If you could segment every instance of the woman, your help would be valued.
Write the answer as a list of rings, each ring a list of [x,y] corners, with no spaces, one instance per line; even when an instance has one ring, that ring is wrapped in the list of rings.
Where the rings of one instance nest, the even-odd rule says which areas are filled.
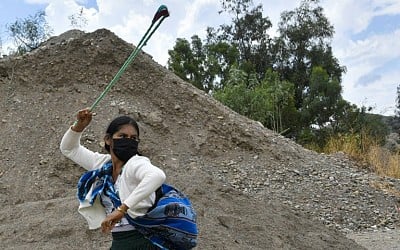
[[[141,234],[126,220],[125,213],[132,218],[144,215],[153,205],[155,201],[155,191],[162,185],[166,178],[164,172],[152,164],[147,157],[138,154],[139,130],[136,121],[127,116],[121,116],[111,122],[104,138],[105,148],[110,154],[103,154],[91,151],[80,144],[80,138],[83,130],[88,126],[92,119],[92,114],[88,108],[78,111],[77,121],[63,136],[60,146],[61,152],[68,158],[89,171],[82,176],[78,185],[78,196],[81,202],[78,211],[87,219],[90,229],[101,228],[104,233],[112,232],[113,239],[111,249],[159,249]]]

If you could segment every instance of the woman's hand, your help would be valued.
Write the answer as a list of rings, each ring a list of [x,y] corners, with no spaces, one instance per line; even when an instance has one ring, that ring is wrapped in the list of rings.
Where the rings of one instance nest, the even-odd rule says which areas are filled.
[[[71,128],[73,131],[78,132],[82,132],[90,123],[92,119],[93,114],[90,110],[89,108],[84,108],[86,109],[79,110],[77,116],[77,120],[75,123]]]
[[[115,210],[105,218],[101,224],[101,228],[103,233],[107,233],[110,232],[117,222],[118,223],[124,217],[124,213],[120,211],[116,210]]]

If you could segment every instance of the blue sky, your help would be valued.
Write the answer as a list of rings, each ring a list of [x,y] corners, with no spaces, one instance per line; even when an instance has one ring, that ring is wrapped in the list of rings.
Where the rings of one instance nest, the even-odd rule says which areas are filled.
[[[400,83],[400,0],[321,0],[320,4],[324,9],[325,14],[335,29],[335,34],[332,42],[333,52],[338,59],[340,64],[347,67],[347,72],[342,79],[343,96],[346,100],[359,106],[363,105],[374,107],[373,112],[388,115],[393,115],[396,96],[396,88]],[[81,8],[88,22],[84,29],[88,33],[100,28],[107,28],[126,41],[135,44],[139,41],[148,27],[155,12],[161,4],[166,4],[170,12],[170,17],[166,19],[147,44],[143,50],[152,55],[155,61],[165,66],[168,58],[168,50],[173,47],[177,38],[184,38],[189,39],[195,33],[204,39],[206,26],[217,27],[228,20],[225,16],[217,15],[221,5],[219,0],[167,0],[163,1],[153,0],[120,0],[116,1],[104,0],[1,0],[0,5],[0,34],[3,51],[12,44],[7,39],[5,24],[14,22],[17,18],[24,18],[35,13],[39,10],[46,10],[47,20],[54,31],[54,35],[58,35],[72,28],[71,23],[68,17],[79,12]],[[300,5],[300,0],[252,0],[256,4],[262,3],[265,15],[269,17],[273,24],[273,29],[269,30],[271,37],[276,35],[275,29],[283,10],[292,10]]]

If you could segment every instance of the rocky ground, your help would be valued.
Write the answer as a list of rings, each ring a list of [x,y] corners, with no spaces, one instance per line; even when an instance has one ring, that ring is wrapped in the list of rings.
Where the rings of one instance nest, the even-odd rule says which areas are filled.
[[[176,76],[152,60],[150,55],[142,52],[95,110],[97,114],[89,128],[83,134],[82,143],[91,149],[101,151],[104,129],[114,117],[120,114],[127,114],[137,118],[141,131],[141,151],[166,172],[168,182],[183,190],[192,200],[197,211],[200,234],[198,249],[400,249],[400,213],[398,209],[400,200],[400,180],[377,176],[358,166],[343,154],[325,155],[312,152],[244,117],[237,114]],[[134,48],[107,30],[99,30],[89,33],[73,30],[48,41],[34,51],[21,57],[0,59],[0,130],[2,137],[0,148],[0,200],[3,205],[0,211],[0,239],[4,249],[108,249],[111,237],[96,231],[89,231],[76,210],[75,189],[76,183],[83,170],[60,154],[58,147],[62,135],[74,120],[76,111],[91,104],[104,89]]]

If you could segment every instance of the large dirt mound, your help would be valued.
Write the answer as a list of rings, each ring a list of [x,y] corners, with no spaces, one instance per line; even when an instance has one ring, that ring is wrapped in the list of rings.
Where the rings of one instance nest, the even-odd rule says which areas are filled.
[[[343,235],[348,231],[361,231],[370,228],[395,228],[398,224],[395,203],[400,185],[398,181],[374,176],[358,169],[342,155],[326,156],[314,153],[264,128],[260,124],[237,114],[176,76],[152,60],[148,54],[142,52],[95,110],[97,114],[89,128],[84,132],[82,143],[94,150],[101,150],[104,130],[108,123],[119,114],[129,114],[137,119],[141,129],[141,151],[166,172],[168,182],[183,190],[192,200],[198,213],[200,235],[198,249],[364,249]],[[87,230],[87,226],[76,210],[75,189],[76,183],[83,170],[61,155],[58,148],[62,135],[75,119],[75,111],[90,106],[110,81],[134,48],[107,30],[101,29],[89,34],[75,30],[50,39],[39,48],[21,57],[0,59],[0,130],[2,141],[0,148],[0,197],[2,205],[0,216],[0,239],[5,249],[108,249],[111,236]]]

